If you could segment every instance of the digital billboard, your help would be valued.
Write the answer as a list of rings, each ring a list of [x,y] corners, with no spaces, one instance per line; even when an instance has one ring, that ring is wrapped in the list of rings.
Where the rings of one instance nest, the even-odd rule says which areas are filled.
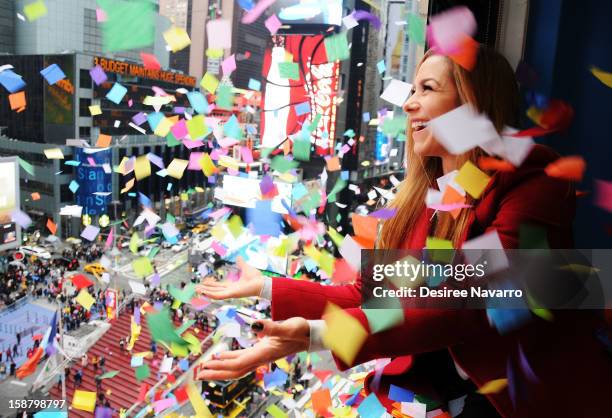
[[[14,223],[11,216],[14,211],[20,208],[19,179],[19,167],[16,157],[0,158],[0,251],[15,248],[19,246],[21,241],[21,230],[20,226]]]
[[[74,158],[81,163],[75,170],[76,176],[75,180],[79,186],[75,195],[76,199],[76,204],[83,207],[83,215],[98,216],[107,212],[107,206],[111,199],[110,193],[112,189],[111,166],[111,148],[89,153],[83,148],[75,148]]]
[[[265,85],[262,100],[261,142],[263,147],[276,147],[287,138],[300,132],[305,122],[317,121],[310,131],[310,140],[314,143],[316,155],[331,155],[333,150],[336,126],[337,104],[337,94],[340,66],[337,61],[329,62],[324,44],[324,37],[320,35],[316,36],[286,35],[283,40],[282,44],[266,50],[262,72]],[[299,69],[297,79],[285,78],[281,77],[279,64],[286,62],[286,56],[292,56]]]

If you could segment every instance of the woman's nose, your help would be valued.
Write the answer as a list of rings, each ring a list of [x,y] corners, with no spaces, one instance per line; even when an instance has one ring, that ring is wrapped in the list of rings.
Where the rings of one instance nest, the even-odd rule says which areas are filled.
[[[416,99],[415,101],[415,96],[413,93],[407,100],[404,104],[403,107],[404,112],[408,113],[413,112],[418,109],[418,103]]]

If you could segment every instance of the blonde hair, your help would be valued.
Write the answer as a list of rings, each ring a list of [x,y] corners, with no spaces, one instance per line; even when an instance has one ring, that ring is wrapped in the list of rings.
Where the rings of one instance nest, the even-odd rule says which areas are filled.
[[[470,103],[478,112],[486,114],[499,132],[506,126],[517,126],[520,101],[519,93],[513,70],[505,58],[491,49],[480,46],[475,66],[472,71],[468,71],[447,58],[452,78],[456,86],[461,104]],[[390,207],[397,209],[396,215],[385,222],[382,227],[377,247],[386,249],[401,248],[410,231],[417,223],[425,207],[425,199],[428,187],[433,187],[436,179],[443,175],[441,158],[415,155],[411,126],[408,118],[407,129],[407,146],[406,153],[408,165],[406,175]],[[455,220],[449,212],[437,212],[438,219],[433,236],[444,239],[451,240],[456,248],[460,246],[462,237],[470,215],[470,209],[462,209]],[[484,153],[480,148],[476,148],[461,155],[457,155],[457,166],[461,167],[467,160],[475,164]],[[425,60],[435,54],[430,50],[423,57],[417,66],[417,71]],[[468,195],[466,204],[472,204],[474,200]]]

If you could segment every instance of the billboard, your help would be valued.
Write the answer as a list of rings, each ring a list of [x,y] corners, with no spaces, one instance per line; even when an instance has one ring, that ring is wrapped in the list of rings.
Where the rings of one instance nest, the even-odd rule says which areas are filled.
[[[74,137],[75,115],[75,87],[74,83],[75,77],[75,57],[72,53],[65,55],[52,55],[44,56],[44,68],[56,63],[65,74],[65,78],[51,85],[45,82],[43,87],[44,103],[45,138],[49,140],[65,141],[66,138]]]
[[[277,0],[267,9],[272,13],[276,14],[282,24],[277,33],[280,34],[319,34],[328,30],[330,26],[340,26],[342,23],[342,0],[332,0],[317,2],[297,0]]]
[[[321,156],[333,154],[333,150],[336,126],[337,104],[337,94],[340,66],[339,62],[328,62],[323,35],[311,36],[289,35],[282,38],[284,46],[277,45],[266,50],[262,72],[265,85],[262,99],[261,146],[273,148],[277,146],[288,137],[299,133],[306,121],[317,121],[310,135],[311,140],[315,145],[315,153]],[[289,55],[293,57],[293,62],[298,62],[298,79],[281,78],[279,63],[284,63]]]
[[[0,251],[2,251],[18,247],[21,242],[21,227],[12,221],[12,212],[20,208],[19,179],[19,167],[16,157],[8,157],[4,158],[0,158]]]
[[[111,172],[111,160],[112,158],[111,149],[96,150],[95,152],[86,152],[92,149],[79,148],[75,148],[74,159],[80,162],[75,171],[76,176],[75,180],[79,186],[75,194],[76,204],[83,207],[83,215],[98,216],[107,212],[107,206],[111,199],[112,183]]]

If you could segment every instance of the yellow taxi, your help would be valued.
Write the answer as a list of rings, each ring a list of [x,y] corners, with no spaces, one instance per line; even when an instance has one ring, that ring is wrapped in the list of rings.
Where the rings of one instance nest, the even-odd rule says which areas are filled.
[[[90,263],[92,264],[87,264],[84,268],[85,272],[92,274],[97,278],[100,278],[102,274],[103,273],[107,271],[100,263]]]
[[[197,224],[192,230],[193,233],[196,234],[202,233],[208,230],[208,225],[206,224]]]

